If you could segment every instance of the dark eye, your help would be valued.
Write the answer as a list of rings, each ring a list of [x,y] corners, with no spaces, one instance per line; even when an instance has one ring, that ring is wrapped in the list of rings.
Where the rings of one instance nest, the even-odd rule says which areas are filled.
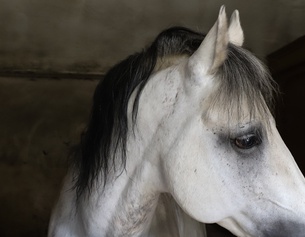
[[[245,135],[238,137],[234,139],[233,140],[234,145],[240,149],[249,149],[260,144],[261,142],[261,140],[257,135],[253,134],[248,134],[246,135]]]

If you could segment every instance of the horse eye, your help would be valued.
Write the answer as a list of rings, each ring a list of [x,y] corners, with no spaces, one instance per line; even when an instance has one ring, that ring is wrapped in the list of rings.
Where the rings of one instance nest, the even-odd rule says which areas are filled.
[[[254,134],[247,134],[249,135],[245,135],[235,138],[233,141],[234,145],[240,149],[249,149],[260,144],[261,143],[261,139],[257,136]]]

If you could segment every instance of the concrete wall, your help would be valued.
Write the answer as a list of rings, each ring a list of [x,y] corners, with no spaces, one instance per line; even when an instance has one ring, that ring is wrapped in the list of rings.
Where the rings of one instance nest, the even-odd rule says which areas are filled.
[[[102,72],[119,60],[136,51],[141,49],[146,45],[163,29],[175,25],[182,25],[206,32],[213,24],[216,19],[219,8],[222,4],[226,4],[229,15],[236,8],[240,9],[242,22],[246,35],[246,46],[262,57],[305,33],[305,0],[257,0],[253,1],[237,0],[179,0],[132,0],[128,1],[104,0],[0,0],[0,70],[42,70],[47,71]]]
[[[58,194],[63,176],[65,174],[68,162],[68,153],[72,145],[76,144],[85,125],[90,110],[92,93],[98,81],[70,80],[54,80],[42,79],[36,80],[12,78],[0,78],[0,156],[0,201],[1,205],[0,212],[0,235],[4,237],[14,237],[27,236],[31,237],[46,236],[47,226],[52,205]]]

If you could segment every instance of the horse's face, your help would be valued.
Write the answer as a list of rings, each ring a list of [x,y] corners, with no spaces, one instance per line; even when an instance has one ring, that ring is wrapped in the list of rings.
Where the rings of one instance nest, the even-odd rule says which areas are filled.
[[[161,164],[163,168],[163,174],[167,189],[173,196],[177,202],[186,212],[199,221],[207,223],[218,223],[239,236],[304,236],[305,230],[305,181],[292,156],[279,135],[272,117],[268,111],[249,111],[246,103],[241,102],[238,110],[227,113],[224,107],[217,110],[217,105],[211,110],[211,105],[217,96],[221,96],[221,86],[215,73],[225,60],[229,41],[237,45],[242,43],[242,36],[237,13],[233,16],[229,29],[226,28],[225,12],[221,10],[218,21],[209,33],[199,48],[186,64],[187,70],[185,80],[175,99],[174,108],[166,121],[162,123],[162,132],[164,136],[160,141],[160,146],[164,147],[161,152]]]
[[[217,120],[203,119],[194,115],[194,119],[187,124],[186,128],[180,130],[180,138],[176,140],[169,154],[165,159],[165,171],[168,176],[169,189],[181,207],[197,220],[207,223],[218,223],[225,227],[238,236],[290,236],[303,236],[305,229],[305,186],[303,177],[277,131],[273,120],[266,126],[256,120],[239,122],[229,128]]]

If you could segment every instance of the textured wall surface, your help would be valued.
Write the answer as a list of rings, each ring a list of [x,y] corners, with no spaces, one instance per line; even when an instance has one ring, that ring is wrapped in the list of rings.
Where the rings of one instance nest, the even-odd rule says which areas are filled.
[[[92,93],[98,81],[68,80],[51,80],[41,79],[37,80],[6,78],[0,78],[0,106],[1,110],[0,119],[0,201],[1,205],[0,218],[0,236],[32,236],[45,236],[51,208],[59,190],[63,176],[66,171],[68,160],[68,153],[71,147],[76,144],[85,125],[90,110]]]
[[[4,69],[91,72],[102,72],[119,60],[136,51],[141,49],[146,45],[163,29],[175,25],[181,25],[205,32],[209,30],[215,21],[221,4],[226,4],[228,15],[236,8],[240,10],[242,22],[246,35],[246,46],[262,57],[297,38],[305,33],[305,0],[257,0],[253,1],[235,0],[171,0],[164,1],[160,0],[132,0],[128,1],[106,0],[0,0],[0,69]]]

